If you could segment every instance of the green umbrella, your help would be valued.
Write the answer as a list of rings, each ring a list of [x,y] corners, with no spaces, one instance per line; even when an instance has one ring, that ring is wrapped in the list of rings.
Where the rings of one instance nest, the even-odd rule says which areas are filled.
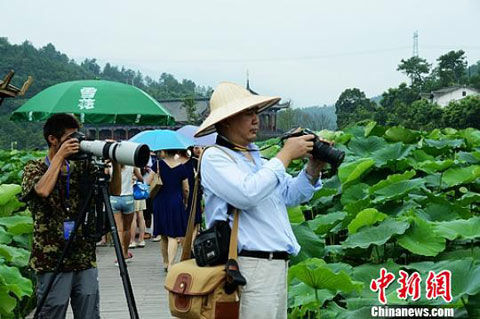
[[[100,80],[80,80],[60,83],[47,88],[34,96],[12,114],[11,120],[18,121],[43,121],[55,113],[74,113],[84,124],[122,124],[145,125],[160,125],[167,126],[176,124],[173,117],[165,108],[149,95],[140,89],[123,83]]]

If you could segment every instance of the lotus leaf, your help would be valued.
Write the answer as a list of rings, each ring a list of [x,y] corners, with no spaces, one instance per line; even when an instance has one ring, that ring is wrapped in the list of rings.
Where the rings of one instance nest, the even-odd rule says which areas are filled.
[[[388,241],[392,236],[396,235],[400,235],[404,233],[411,225],[407,222],[388,218],[381,223],[377,226],[364,227],[354,234],[350,234],[346,240],[342,244],[343,247],[348,248],[356,248],[354,247],[366,248],[372,245],[382,245]]]
[[[352,186],[344,190],[341,196],[341,203],[344,205],[364,199],[369,196],[368,195],[368,185],[363,183],[359,183]]]
[[[397,241],[398,244],[404,248],[415,254],[425,256],[436,256],[445,249],[445,239],[434,232],[434,226],[420,218],[416,217],[413,223],[407,231]]]
[[[474,151],[476,152],[458,152],[456,156],[457,156],[457,159],[470,165],[473,164],[479,164],[480,162],[480,152]]]
[[[336,295],[326,289],[316,289],[308,285],[303,282],[297,282],[299,283],[290,286],[288,291],[289,307],[303,306],[311,303],[315,303],[317,307],[321,307],[326,300],[332,300]]]
[[[351,235],[357,232],[357,230],[364,226],[370,226],[375,224],[375,223],[383,221],[387,216],[387,215],[380,212],[374,208],[370,208],[362,210],[358,213],[356,217],[352,220],[348,226],[348,230]]]
[[[339,178],[343,185],[341,186],[346,189],[346,185],[357,180],[369,170],[375,163],[374,159],[369,158],[360,159],[346,164],[342,164],[339,168],[338,173]]]
[[[367,138],[353,138],[348,145],[350,150],[358,157],[370,157],[374,152],[382,149],[388,145],[388,144],[383,138],[375,136],[371,136]]]
[[[290,267],[288,276],[290,281],[295,278],[316,289],[326,289],[335,294],[342,292],[348,293],[354,291],[361,291],[364,285],[360,282],[353,281],[347,273],[342,270],[337,273],[334,272],[326,266],[324,261],[316,258],[311,258],[291,267]]]
[[[0,225],[2,225],[6,226],[9,232],[14,235],[18,235],[26,233],[32,233],[33,229],[33,221],[31,217],[27,216],[11,216],[9,217],[4,217],[0,218]]]
[[[317,234],[324,234],[328,232],[336,225],[348,215],[344,212],[335,212],[324,215],[317,215],[316,218],[308,222],[309,225],[312,230]]]
[[[372,153],[371,157],[375,160],[375,165],[378,167],[382,167],[387,164],[392,163],[394,167],[394,170],[401,169],[399,166],[400,160],[405,159],[411,152],[415,147],[410,145],[405,145],[400,142],[396,142],[398,143],[388,144],[383,148]],[[406,160],[405,163],[409,163]]]
[[[438,161],[426,160],[428,161],[421,162],[414,165],[415,169],[424,171],[425,172],[429,174],[432,174],[439,171],[443,171],[447,169],[453,165],[455,161],[451,160]]]
[[[322,257],[324,254],[324,241],[319,238],[310,228],[307,222],[303,222],[299,224],[293,224],[292,229],[294,233],[297,240],[301,247],[301,249],[298,255],[291,258],[290,263],[294,264],[311,257]]]
[[[473,147],[477,147],[480,146],[480,131],[472,128],[467,128],[461,132],[461,134],[465,139],[468,145],[473,148]]]
[[[7,261],[16,266],[23,267],[27,265],[29,260],[30,252],[27,250],[21,248],[13,247],[2,244],[0,244],[0,256],[4,257]]]
[[[435,223],[434,229],[437,234],[447,239],[452,240],[460,238],[461,239],[471,239],[480,238],[480,216],[476,216],[467,220],[461,219],[450,221],[443,222],[439,222]]]
[[[10,290],[5,286],[0,286],[0,315],[7,315],[12,314],[13,309],[15,308],[17,303],[15,298],[14,298],[9,294]]]
[[[417,178],[418,179],[406,180],[402,180],[391,184],[385,187],[376,190],[373,194],[375,196],[374,203],[381,203],[386,201],[399,199],[405,196],[412,191],[421,188],[424,184],[424,180]]]
[[[420,133],[416,131],[410,130],[400,126],[395,126],[397,127],[392,127],[386,130],[385,134],[385,138],[390,141],[395,142],[402,142],[408,144],[415,143],[420,136]]]
[[[458,148],[465,144],[464,143],[463,139],[447,139],[437,140],[425,139],[424,141],[426,146],[432,147],[437,149],[450,148]]]
[[[442,179],[442,183],[445,183],[449,187],[469,183],[475,180],[480,177],[480,165],[473,165],[466,167],[459,167],[451,168],[447,170],[443,173]]]
[[[19,209],[25,205],[19,201],[16,197],[12,197],[7,203],[1,206],[0,207],[0,217],[10,216],[11,215]]]
[[[287,209],[290,223],[300,223],[304,221],[305,219],[303,213],[303,212],[300,206],[296,206],[294,207],[290,207]]]
[[[381,181],[369,188],[369,193],[372,194],[376,192],[377,190],[381,189],[398,182],[406,180],[410,180],[411,178],[415,176],[416,173],[415,170],[411,170],[401,174],[397,174],[389,175],[386,179]]]
[[[4,184],[0,185],[0,206],[4,205],[14,197],[21,192],[21,186],[13,184]]]
[[[5,265],[0,265],[0,275],[3,279],[3,281],[10,290],[20,299],[25,296],[30,296],[33,291],[32,282],[28,279],[22,276],[18,268],[14,267],[10,267]]]
[[[7,232],[3,227],[0,227],[0,244],[10,244],[12,240],[12,235]]]

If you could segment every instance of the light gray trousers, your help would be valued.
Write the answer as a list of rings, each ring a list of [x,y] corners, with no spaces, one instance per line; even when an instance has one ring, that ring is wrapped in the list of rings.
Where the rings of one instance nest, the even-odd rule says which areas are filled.
[[[240,319],[287,319],[287,282],[288,262],[283,260],[271,260],[239,256],[238,260],[240,271],[247,281],[247,285],[240,289],[241,293],[240,298]]]
[[[50,291],[39,315],[39,319],[65,319],[69,301],[70,300],[75,319],[100,319],[99,306],[98,272],[97,268],[91,268],[86,270],[74,272],[63,272],[58,274]],[[37,275],[37,301],[41,298],[51,277],[53,276],[53,272],[48,272]]]

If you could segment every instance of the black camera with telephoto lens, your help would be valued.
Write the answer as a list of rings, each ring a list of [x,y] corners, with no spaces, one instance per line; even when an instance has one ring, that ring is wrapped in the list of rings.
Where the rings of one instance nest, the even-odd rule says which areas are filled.
[[[332,145],[327,142],[321,140],[314,132],[309,129],[304,128],[300,130],[294,129],[287,132],[280,137],[282,141],[292,137],[296,137],[306,135],[315,135],[313,140],[314,144],[313,149],[311,153],[314,158],[320,161],[326,162],[330,164],[333,170],[336,171],[343,161],[345,157],[345,152],[334,148]]]

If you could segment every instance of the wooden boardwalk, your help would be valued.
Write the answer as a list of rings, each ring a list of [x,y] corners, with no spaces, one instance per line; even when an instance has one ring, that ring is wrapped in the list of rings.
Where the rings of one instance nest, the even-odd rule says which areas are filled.
[[[134,255],[134,259],[127,267],[131,281],[138,312],[141,319],[163,319],[172,318],[169,312],[167,296],[164,286],[165,276],[159,242],[153,242],[147,239],[145,248],[137,248],[131,250]],[[97,258],[99,273],[100,295],[100,310],[102,319],[130,319],[125,295],[118,267],[114,264],[115,256],[114,247],[97,247]]]
[[[167,295],[164,286],[165,276],[159,243],[146,240],[146,244],[145,248],[137,248],[130,250],[134,255],[134,260],[127,265],[135,297],[139,317],[143,319],[167,319],[174,318],[169,314]],[[125,295],[118,267],[114,265],[115,255],[114,247],[97,247],[97,258],[99,273],[100,295],[100,310],[102,319],[130,319]],[[67,319],[74,319],[70,306],[67,315]],[[179,256],[180,250],[176,256]]]

